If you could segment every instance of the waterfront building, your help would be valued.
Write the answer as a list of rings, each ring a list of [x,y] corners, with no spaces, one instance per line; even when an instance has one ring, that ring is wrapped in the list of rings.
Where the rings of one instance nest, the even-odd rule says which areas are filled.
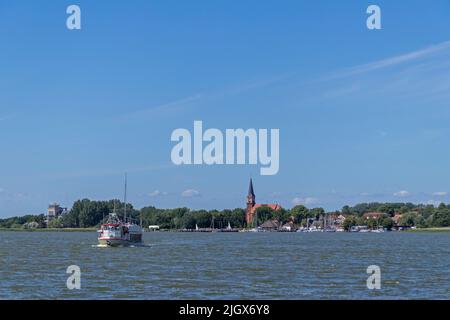
[[[259,228],[266,231],[275,231],[279,230],[280,226],[280,223],[276,220],[267,220],[267,221],[260,225]]]
[[[67,213],[67,208],[65,208],[61,207],[58,203],[51,203],[50,205],[49,203],[47,214],[49,220],[51,219],[60,217]]]
[[[281,206],[277,204],[256,204],[256,200],[255,202],[256,197],[254,191],[252,180],[251,178],[250,180],[249,187],[246,202],[246,221],[248,226],[249,226],[253,225],[256,212],[257,209],[261,207],[268,207],[276,211],[281,210]]]

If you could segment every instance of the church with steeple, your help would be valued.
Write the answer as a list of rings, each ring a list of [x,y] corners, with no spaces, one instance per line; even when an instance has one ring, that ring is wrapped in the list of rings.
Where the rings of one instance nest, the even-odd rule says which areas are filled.
[[[246,218],[247,226],[253,226],[256,212],[257,209],[261,207],[269,207],[273,210],[277,211],[281,209],[281,206],[277,204],[256,204],[255,198],[256,199],[253,186],[253,182],[251,178],[250,177],[250,181],[246,201]]]

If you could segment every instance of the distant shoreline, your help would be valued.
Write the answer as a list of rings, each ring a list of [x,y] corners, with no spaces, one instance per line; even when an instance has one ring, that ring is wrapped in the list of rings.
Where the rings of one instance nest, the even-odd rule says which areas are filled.
[[[428,228],[419,228],[406,230],[406,232],[450,232],[450,227],[432,227]]]
[[[98,228],[93,227],[89,228],[38,228],[34,229],[12,228],[0,228],[0,232],[95,232]],[[424,232],[450,232],[450,227],[433,227],[429,228],[421,228],[405,230],[399,232],[419,233]],[[178,230],[163,230],[167,232],[174,232]]]
[[[11,232],[93,232],[97,230],[97,228],[93,227],[95,228],[37,228],[33,229],[15,228],[0,228],[0,232],[4,231]]]

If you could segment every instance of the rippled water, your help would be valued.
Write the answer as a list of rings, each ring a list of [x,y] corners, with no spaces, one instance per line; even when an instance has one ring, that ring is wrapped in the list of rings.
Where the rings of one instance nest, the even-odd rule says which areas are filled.
[[[0,232],[0,299],[239,299],[417,299],[450,299],[450,233],[386,233],[380,234],[362,233],[166,233],[162,232],[146,233],[144,239],[147,246],[131,248],[96,248],[96,233],[34,232]],[[67,277],[66,270],[69,265],[78,265],[81,269],[81,290],[68,290],[66,286]],[[369,290],[366,286],[367,277],[366,270],[369,265],[378,265],[381,269],[381,290]]]

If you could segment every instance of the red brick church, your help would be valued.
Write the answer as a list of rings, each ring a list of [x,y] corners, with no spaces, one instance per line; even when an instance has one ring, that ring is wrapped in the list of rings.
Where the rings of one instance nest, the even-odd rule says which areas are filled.
[[[248,226],[252,225],[254,220],[254,217],[256,213],[256,210],[261,207],[269,207],[274,210],[277,211],[281,209],[281,206],[277,204],[256,204],[255,201],[255,196],[253,186],[252,179],[250,179],[249,189],[248,189],[246,213],[246,221]]]

